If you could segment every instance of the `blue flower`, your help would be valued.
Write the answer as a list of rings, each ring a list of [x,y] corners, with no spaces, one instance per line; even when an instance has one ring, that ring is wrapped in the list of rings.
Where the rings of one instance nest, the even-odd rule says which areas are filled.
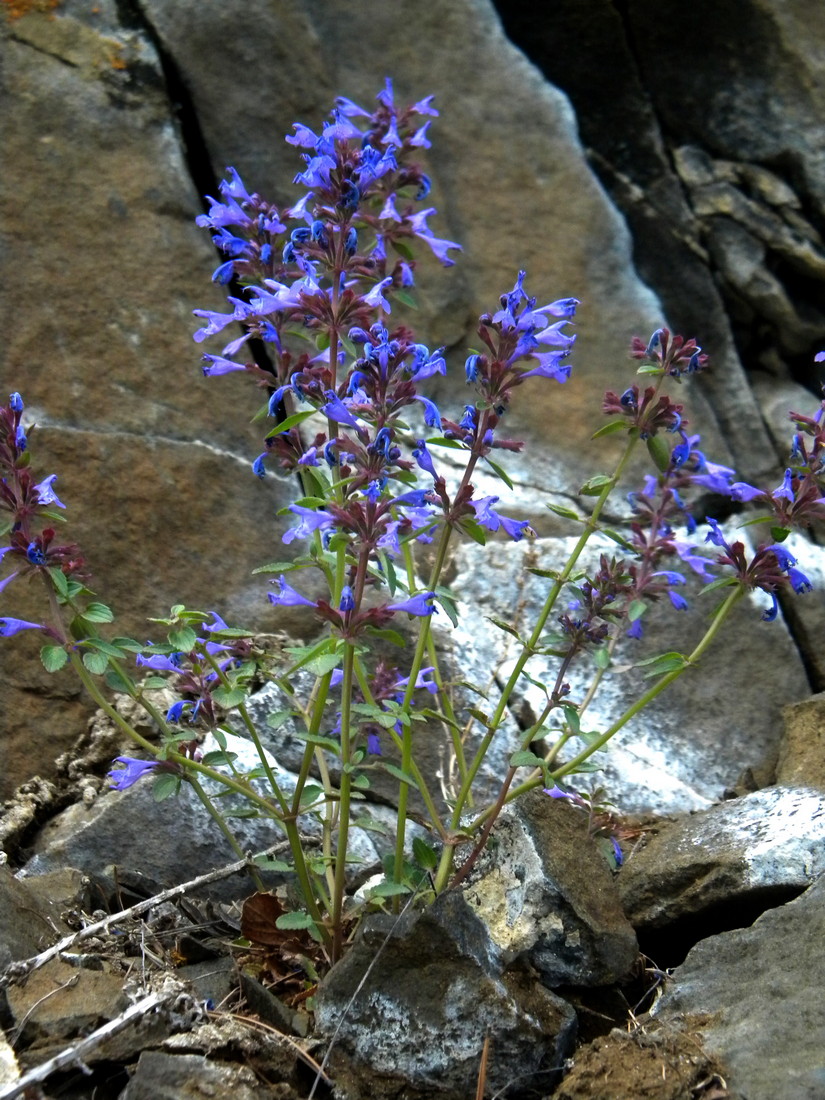
[[[236,363],[230,360],[214,354],[205,354],[201,357],[205,364],[202,368],[203,375],[207,377],[217,376],[246,369],[245,365]]]
[[[49,628],[44,624],[24,620],[11,617],[0,617],[0,636],[5,637],[9,637],[21,631],[28,629],[34,629],[46,631]],[[12,578],[7,578],[6,581],[10,580]]]
[[[432,605],[432,601],[435,597],[435,592],[430,591],[412,596],[408,600],[394,604],[387,605],[387,609],[394,612],[406,612],[411,615],[420,616],[432,615],[435,609]]]
[[[278,580],[270,583],[278,584],[279,590],[277,593],[268,593],[268,598],[271,603],[276,606],[307,606],[316,608],[317,604],[303,596],[296,590],[286,582],[282,574]]]
[[[24,407],[23,401],[21,395],[15,391],[9,396],[9,406],[13,412],[22,412]]]
[[[782,498],[787,500],[792,503],[794,502],[794,495],[792,485],[792,470],[786,469],[784,475],[783,484],[771,494],[774,500]]]
[[[420,468],[431,475],[435,481],[438,481],[439,476],[434,466],[432,458],[424,440],[418,440],[415,448],[412,452],[413,457],[416,461]]]
[[[354,610],[355,604],[354,593],[350,585],[344,585],[342,589],[339,605],[339,610],[344,613]]]
[[[156,654],[149,657],[145,657],[141,654],[136,654],[136,665],[139,667],[148,667],[158,671],[166,671],[179,672],[182,664],[183,653],[176,652],[168,656]]]
[[[426,426],[440,430],[442,427],[442,423],[439,411],[436,405],[430,400],[420,395],[416,395],[414,399],[422,403],[425,409],[424,421]]]
[[[159,766],[160,762],[156,760],[150,761],[142,760],[125,756],[115,758],[114,763],[122,763],[124,768],[111,770],[108,774],[108,778],[111,779],[110,788],[117,790],[124,790],[133,785],[146,774]]]
[[[310,537],[313,533],[333,526],[333,519],[326,511],[316,511],[293,503],[288,509],[302,519],[298,526],[288,529],[282,537],[282,541],[287,544],[299,537]]]

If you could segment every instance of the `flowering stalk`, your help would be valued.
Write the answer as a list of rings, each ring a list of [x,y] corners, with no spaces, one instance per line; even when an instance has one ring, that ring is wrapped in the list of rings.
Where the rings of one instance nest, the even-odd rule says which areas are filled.
[[[370,903],[411,891],[406,827],[411,785],[421,793],[441,856],[417,838],[411,847],[420,872],[433,870],[436,893],[450,884],[456,846],[469,837],[474,848],[453,882],[470,872],[503,806],[525,790],[569,777],[705,652],[744,593],[759,588],[771,597],[770,620],[784,591],[804,592],[811,584],[782,544],[790,529],[825,517],[823,416],[792,414],[797,432],[782,486],[769,493],[735,480],[734,471],[707,460],[678,405],[661,388],[701,370],[706,358],[696,344],[661,329],[631,346],[642,382],[604,396],[603,410],[612,419],[593,437],[623,431],[628,441],[612,475],[592,478],[580,491],[595,500],[586,518],[554,507],[584,526],[569,557],[559,568],[533,571],[552,580],[548,594],[526,637],[504,623],[521,647],[491,717],[470,713],[486,727],[471,760],[438,661],[430,623],[435,612],[454,615],[453,602],[441,583],[455,540],[502,534],[515,541],[534,536],[528,521],[501,514],[496,496],[478,497],[473,481],[481,467],[510,482],[494,456],[524,446],[503,433],[514,392],[529,378],[567,382],[577,299],[563,298],[541,305],[526,291],[524,271],[477,327],[478,343],[463,366],[474,397],[452,421],[421,390],[447,367],[443,351],[418,343],[409,327],[391,320],[395,303],[410,304],[418,269],[412,245],[424,243],[440,263],[451,266],[458,243],[435,236],[428,223],[430,180],[415,159],[429,144],[432,96],[402,108],[388,80],[370,111],[342,97],[318,133],[299,123],[287,140],[304,160],[295,181],[308,191],[283,210],[251,191],[232,168],[197,223],[209,230],[222,259],[212,279],[228,289],[229,312],[198,310],[197,344],[232,330],[228,344],[202,356],[205,377],[241,373],[263,393],[260,415],[275,421],[251,470],[260,478],[273,466],[299,477],[303,496],[285,509],[292,525],[282,537],[294,556],[255,571],[272,574],[267,598],[274,614],[299,606],[325,627],[321,639],[291,651],[291,666],[277,675],[306,743],[293,791],[286,791],[245,705],[258,666],[250,632],[229,628],[218,615],[175,607],[163,623],[167,640],[155,644],[102,636],[97,627],[113,617],[85,586],[84,563],[74,545],[58,545],[52,524],[61,518],[53,475],[34,481],[20,394],[0,408],[0,507],[11,514],[9,545],[0,549],[13,568],[0,587],[31,574],[44,579],[52,608],[51,624],[0,617],[0,636],[33,629],[44,633],[43,662],[53,672],[70,663],[98,704],[152,760],[121,757],[112,782],[120,790],[152,774],[157,795],[187,779],[237,852],[231,830],[200,782],[214,778],[287,834],[308,923],[336,960],[344,948],[352,905],[345,891],[352,804],[377,769],[399,780],[394,858]],[[638,642],[647,605],[666,594],[677,611],[687,607],[672,558],[716,587],[733,586],[692,654],[667,654],[646,662],[657,682],[605,730],[568,756],[622,634]],[[518,686],[529,680],[528,662],[547,655],[557,660],[540,716],[522,735],[492,804],[467,822],[477,778]],[[692,541],[697,525],[682,497],[699,487],[768,509],[774,543],[750,553],[707,518],[714,562]],[[631,498],[630,537],[612,535],[628,558],[601,556],[598,570],[582,575],[580,561],[638,445],[643,440],[656,471]],[[459,786],[448,818],[440,811],[416,760],[416,724],[434,716],[449,733]],[[103,675],[139,702],[158,725],[161,747],[142,737],[107,703],[94,677]],[[257,751],[259,766],[246,774],[226,748],[223,725],[233,712]],[[321,823],[322,857],[310,858],[301,845],[300,821],[307,815]],[[582,700],[573,701],[567,676],[583,658],[596,664]],[[452,485],[434,457],[441,446],[464,458],[463,473]],[[434,561],[424,588],[417,579],[414,544],[435,544]],[[164,717],[146,694],[159,685],[172,685],[178,697]],[[378,639],[400,648],[404,669],[370,652]],[[271,368],[242,360],[251,339],[264,342]],[[325,596],[310,598],[301,575],[310,570],[323,581]],[[304,672],[315,676],[307,696],[298,697],[292,679]],[[199,745],[208,730],[223,748],[204,757]],[[131,657],[149,679],[139,686],[125,670]],[[560,715],[563,723],[550,747],[547,723]],[[387,742],[397,750],[400,767],[382,758]],[[408,647],[402,629],[415,623],[415,644]],[[434,696],[431,709],[420,705],[421,691]],[[265,796],[253,784],[263,775],[269,788]]]

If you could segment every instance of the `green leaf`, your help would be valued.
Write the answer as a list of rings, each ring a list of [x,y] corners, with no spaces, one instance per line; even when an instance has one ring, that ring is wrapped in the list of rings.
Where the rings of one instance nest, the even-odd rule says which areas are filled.
[[[202,763],[207,766],[223,765],[224,764],[228,765],[238,758],[238,754],[231,752],[225,752],[221,750],[214,750],[203,755]]]
[[[655,435],[647,438],[646,443],[647,449],[650,456],[656,467],[662,472],[668,471],[671,461],[671,449],[669,444],[662,435]]]
[[[454,628],[458,625],[458,615],[456,605],[456,598],[450,590],[442,586],[437,586],[435,590],[438,601]]]
[[[639,375],[662,375],[664,372],[661,366],[649,363],[648,364],[644,364],[637,369],[636,373]]]
[[[197,642],[197,636],[195,632],[191,627],[185,626],[173,631],[170,631],[167,636],[170,643],[177,650],[184,653],[190,653],[194,648]]]
[[[112,610],[107,606],[101,603],[93,602],[88,605],[79,616],[88,622],[105,623],[113,621],[114,616]]]
[[[48,572],[56,591],[60,597],[65,598],[68,596],[68,579],[60,568],[53,567],[49,567]]]
[[[459,525],[462,531],[478,544],[483,546],[486,545],[486,536],[483,528],[475,521],[468,517],[464,517],[460,520]]]
[[[781,526],[775,525],[770,528],[772,539],[778,543],[784,542],[791,533],[791,529]]]
[[[339,756],[341,749],[339,741],[319,735],[313,735],[304,731],[295,731],[294,736],[298,739],[304,741],[310,744],[317,745],[330,751]]]
[[[675,651],[671,651],[660,655],[637,662],[637,665],[646,667],[645,677],[649,678],[666,674],[670,672],[685,668],[689,662],[686,656]]]
[[[543,768],[545,764],[544,759],[531,751],[527,750],[521,750],[512,754],[509,761],[510,767],[538,767]]]
[[[603,645],[596,648],[593,652],[594,663],[598,669],[606,670],[609,667],[611,658],[609,649],[607,645]]]
[[[365,790],[370,788],[370,780],[365,774],[355,774],[351,780],[352,786],[358,789]]]
[[[230,709],[243,703],[247,696],[246,690],[239,688],[228,688],[223,686],[219,686],[212,691],[212,697],[219,705],[227,709]]]
[[[123,659],[125,655],[124,651],[118,646],[100,638],[91,638],[85,639],[85,644],[90,647],[116,659]]]
[[[285,709],[272,712],[267,716],[266,721],[267,725],[274,730],[282,728],[290,719],[294,717],[294,712],[289,709]]]
[[[299,802],[301,809],[305,809],[309,806],[323,799],[325,795],[324,789],[318,785],[312,784],[308,784],[302,789]]]
[[[144,649],[144,644],[130,638],[118,636],[112,639],[112,643],[122,650],[126,650],[130,652],[142,652]]]
[[[635,553],[636,549],[630,541],[624,536],[610,528],[599,527],[599,531],[613,541],[626,550]]]
[[[515,629],[508,623],[503,620],[493,616],[485,616],[486,619],[495,625],[495,626],[509,634],[518,640],[520,640],[520,636],[517,630]]]
[[[268,439],[288,431],[293,427],[302,423],[310,417],[316,414],[315,408],[290,415],[285,420],[278,423],[264,438]]]
[[[40,653],[40,657],[45,669],[49,672],[55,672],[62,668],[67,662],[69,658],[67,653],[63,647],[56,645],[48,645],[41,648]]]
[[[591,440],[595,440],[631,427],[627,419],[621,418],[610,421],[591,435]]]
[[[738,583],[735,577],[720,577],[700,588],[699,595],[724,587],[733,587]]]
[[[180,776],[169,772],[163,772],[155,777],[152,789],[153,798],[155,802],[161,802],[179,793],[181,782]]]
[[[253,858],[253,862],[259,867],[264,870],[283,873],[295,870],[288,863],[274,858],[259,855]]]
[[[419,307],[415,298],[407,289],[399,289],[395,291],[395,298],[409,308],[417,311]]]
[[[627,615],[629,620],[633,622],[639,619],[648,610],[648,606],[643,600],[635,600],[629,605]]]
[[[420,837],[414,837],[412,847],[414,859],[418,865],[428,870],[433,870],[437,867],[439,858],[437,851],[429,845]]]
[[[385,881],[370,889],[369,894],[370,897],[390,897],[408,894],[411,892],[411,887],[403,883],[398,883],[389,881]]]
[[[406,244],[399,240],[392,240],[391,243],[394,250],[405,259],[409,261],[413,261],[415,257],[413,250]]]
[[[256,568],[252,570],[252,574],[271,573],[284,573],[301,568],[303,563],[299,563],[296,559],[296,561],[279,561],[267,564]]]
[[[396,779],[418,790],[417,782],[414,777],[400,768],[393,764],[385,761],[381,761],[381,767]]]
[[[102,653],[86,651],[83,655],[82,660],[85,667],[94,675],[100,675],[105,672],[108,666],[108,657]]]
[[[276,926],[278,929],[287,930],[315,929],[315,923],[312,917],[307,913],[299,911],[295,911],[282,914],[276,919]]]
[[[307,662],[305,667],[311,672],[318,676],[322,676],[336,668],[340,665],[343,657],[342,652],[330,653],[320,655]]]
[[[502,467],[488,457],[485,456],[485,460],[498,477],[504,482],[511,491],[514,489],[514,485],[511,479]]]
[[[168,685],[165,678],[157,675],[149,675],[142,683],[142,689],[147,690],[154,690],[165,689]]]
[[[551,511],[563,518],[581,522],[581,518],[575,510],[566,507],[550,503],[546,503],[546,507]]]
[[[133,696],[136,690],[134,682],[129,677],[122,673],[117,669],[110,666],[105,673],[105,681],[107,685],[112,691],[123,692]]]
[[[613,483],[613,478],[606,475],[597,474],[587,480],[579,490],[579,494],[590,496],[599,496],[605,487]]]

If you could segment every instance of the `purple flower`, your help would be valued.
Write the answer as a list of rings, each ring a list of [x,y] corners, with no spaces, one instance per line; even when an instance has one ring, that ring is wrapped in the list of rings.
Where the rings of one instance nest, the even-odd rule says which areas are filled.
[[[406,612],[411,615],[420,616],[432,615],[435,609],[432,605],[431,601],[435,598],[435,592],[429,592],[421,593],[411,597],[407,600],[399,603],[387,605],[387,610],[395,612]]]
[[[165,722],[177,724],[181,722],[183,710],[194,705],[189,701],[181,700],[171,705],[165,716]]]
[[[416,395],[414,399],[422,403],[425,410],[424,421],[426,426],[440,430],[442,427],[442,421],[437,406],[430,400],[420,395]]]
[[[412,452],[413,457],[416,461],[420,468],[431,475],[435,481],[438,481],[439,476],[435,469],[432,458],[424,440],[418,440],[415,448]]]
[[[792,503],[794,502],[794,495],[792,485],[792,470],[786,469],[784,473],[784,477],[782,485],[771,494],[774,500],[782,498],[787,500]]]
[[[286,582],[282,574],[278,580],[270,583],[278,584],[279,590],[277,593],[268,593],[268,598],[271,603],[276,606],[308,606],[316,608],[317,604],[303,596],[296,590]]]
[[[370,755],[382,755],[380,739],[378,732],[373,729],[367,731],[367,750]]]
[[[231,372],[242,371],[246,370],[245,365],[236,363],[230,360],[214,354],[205,354],[201,357],[205,364],[202,368],[203,375],[209,377],[223,375]]]
[[[339,605],[339,610],[342,612],[348,612],[353,610],[355,605],[354,593],[350,585],[344,585],[342,589]]]
[[[136,654],[136,665],[140,667],[148,667],[158,671],[166,671],[179,672],[181,668],[183,654],[179,653],[174,653],[168,656],[157,654],[147,658],[140,654]]]
[[[52,488],[53,483],[58,475],[52,474],[39,483],[34,487],[37,494],[39,503],[44,506],[54,504],[61,508],[65,508],[65,506],[57,497]]]
[[[330,419],[338,423],[343,423],[356,429],[361,427],[358,420],[349,410],[333,390],[329,390],[324,394],[327,400],[327,404],[321,407],[321,411]]]
[[[44,624],[32,622],[10,617],[0,617],[0,636],[5,637],[9,637],[21,631],[28,629],[34,629],[47,631],[48,627]],[[12,578],[7,578],[5,584]]]
[[[326,511],[317,511],[298,505],[294,504],[289,506],[289,510],[301,518],[301,522],[295,527],[288,529],[282,537],[284,543],[291,543],[296,537],[310,537],[313,533],[333,526],[333,519]]]
[[[124,790],[133,785],[146,774],[159,766],[160,762],[156,760],[148,761],[124,756],[115,758],[114,763],[122,763],[124,768],[111,770],[107,777],[111,779],[110,788],[117,790]]]
[[[496,496],[491,496],[477,501],[473,499],[469,502],[476,512],[476,520],[482,526],[496,532],[500,527],[515,541],[520,541],[530,526],[528,521],[518,521],[501,515],[493,509],[492,505],[500,499]]]
[[[445,266],[452,266],[456,262],[448,256],[448,251],[453,248],[461,250],[461,245],[456,242],[436,238],[426,224],[426,218],[431,214],[435,213],[435,208],[429,208],[412,215],[408,220],[414,234],[429,245],[437,259]]]

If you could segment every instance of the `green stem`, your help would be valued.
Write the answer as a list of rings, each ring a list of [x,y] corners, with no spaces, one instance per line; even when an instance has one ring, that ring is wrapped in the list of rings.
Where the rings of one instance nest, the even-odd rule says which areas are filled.
[[[403,877],[404,852],[406,839],[406,821],[409,796],[409,784],[402,780],[399,784],[395,857],[393,881],[400,884]],[[411,703],[419,673],[424,661],[432,616],[431,615],[422,620],[402,706],[405,713],[409,714]],[[452,529],[449,525],[444,525],[430,579],[430,590],[434,590],[437,585],[444,567]],[[412,722],[402,725],[402,743],[401,770],[410,774],[412,767]]]
[[[351,773],[348,769],[351,764],[351,711],[353,680],[354,646],[348,642],[345,649],[343,671],[341,715],[341,760],[342,764],[340,784],[339,825],[332,904],[332,962],[338,961],[343,947],[343,912],[350,817]]]
[[[242,848],[224,818],[215,806],[195,776],[190,773],[185,777],[200,801],[223,834],[232,849],[240,859],[247,859],[247,854]],[[264,892],[264,885],[257,871],[250,864],[249,871],[258,892]]]
[[[597,522],[607,500],[629,462],[639,437],[633,434],[629,439],[613,475],[605,484],[597,499],[587,523],[566,564],[555,580],[537,620],[532,634],[524,645],[511,674],[502,691],[497,708],[488,725],[487,732],[481,741],[458,794],[452,820],[453,829],[457,829],[473,783],[501,723],[510,698],[529,660],[533,656],[548,619],[564,586],[568,581],[591,536],[597,529]]]

